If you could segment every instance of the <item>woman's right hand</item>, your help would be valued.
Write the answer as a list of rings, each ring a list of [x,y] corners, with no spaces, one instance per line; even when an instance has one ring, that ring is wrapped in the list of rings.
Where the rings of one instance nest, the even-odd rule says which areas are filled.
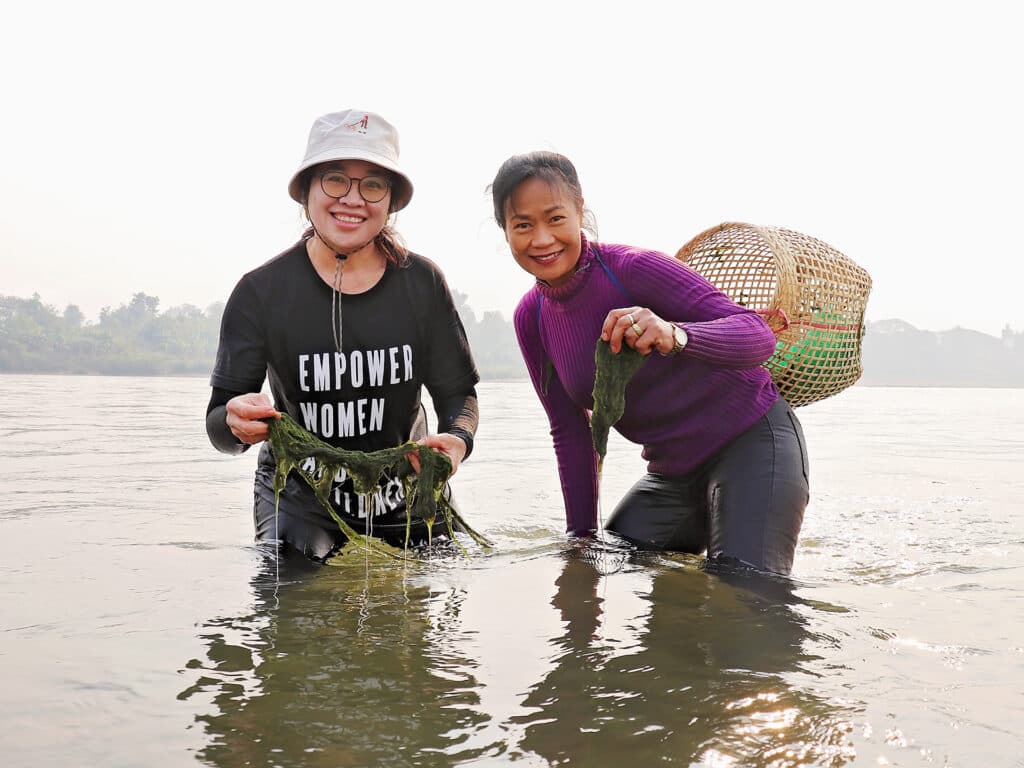
[[[248,393],[234,397],[226,403],[226,423],[237,439],[246,444],[254,444],[264,441],[268,434],[268,424],[262,420],[271,417],[280,419],[280,414],[273,407],[268,396],[264,394]]]
[[[647,355],[656,350],[663,356],[669,354],[674,347],[674,331],[672,325],[645,307],[635,306],[610,310],[603,324],[600,337],[604,342],[608,340],[612,354],[619,354],[623,345],[628,345],[643,355]]]

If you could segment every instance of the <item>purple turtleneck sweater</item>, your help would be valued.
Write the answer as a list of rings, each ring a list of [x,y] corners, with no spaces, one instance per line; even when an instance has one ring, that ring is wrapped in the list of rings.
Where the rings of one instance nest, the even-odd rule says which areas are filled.
[[[776,337],[757,313],[739,306],[681,261],[653,251],[612,244],[590,244],[584,236],[579,268],[566,284],[554,287],[538,282],[520,301],[514,314],[515,332],[533,384],[549,418],[570,533],[585,534],[597,527],[597,457],[592,445],[589,421],[595,372],[594,349],[608,311],[635,305],[646,307],[665,320],[679,324],[688,334],[688,343],[677,356],[665,357],[652,353],[627,386],[625,412],[614,428],[628,440],[642,445],[649,472],[670,475],[686,475],[755,423],[779,397],[767,371],[760,366],[775,351]],[[617,286],[594,256],[595,245],[604,264],[621,286]],[[555,374],[544,374],[549,360]]]

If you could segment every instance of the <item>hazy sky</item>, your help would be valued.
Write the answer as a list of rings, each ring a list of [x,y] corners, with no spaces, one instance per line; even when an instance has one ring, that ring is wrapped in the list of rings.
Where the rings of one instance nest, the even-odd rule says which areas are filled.
[[[0,39],[5,114],[0,137],[0,294],[40,297],[59,309],[76,302],[90,319],[141,291],[160,297],[160,308],[223,301],[241,275],[292,244],[302,229],[298,209],[286,194],[286,183],[302,156],[310,123],[320,113],[351,107],[379,112],[397,125],[416,196],[396,222],[411,247],[437,261],[476,311],[510,312],[532,279],[515,265],[493,220],[486,186],[508,154],[554,148],[575,161],[603,240],[649,246],[673,253],[697,232],[726,220],[793,228],[829,242],[866,268],[875,280],[867,319],[899,317],[931,331],[960,325],[996,334],[1007,324],[1024,332],[1024,242],[1012,225],[1024,212],[1020,26],[1002,3],[882,2],[544,2],[173,2],[41,2],[6,9]]]

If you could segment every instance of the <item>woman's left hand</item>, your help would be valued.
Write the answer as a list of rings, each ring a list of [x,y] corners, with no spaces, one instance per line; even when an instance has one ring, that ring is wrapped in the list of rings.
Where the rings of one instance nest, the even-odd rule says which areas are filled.
[[[455,474],[462,460],[465,456],[467,448],[466,442],[454,435],[447,433],[438,433],[440,434],[429,435],[418,441],[419,445],[430,447],[448,456],[452,466],[451,477]],[[408,455],[410,462],[417,474],[420,470],[419,455],[414,452]]]
[[[620,353],[623,342],[642,354],[647,355],[656,350],[663,355],[668,354],[674,346],[674,334],[672,325],[647,308],[635,306],[631,307],[613,309],[607,315],[601,330],[601,339],[609,342],[611,351],[615,354]]]

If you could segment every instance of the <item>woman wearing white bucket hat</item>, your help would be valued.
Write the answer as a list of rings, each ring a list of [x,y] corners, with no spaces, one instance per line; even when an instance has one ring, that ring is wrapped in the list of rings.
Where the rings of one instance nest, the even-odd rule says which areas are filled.
[[[288,184],[289,195],[304,208],[310,226],[298,243],[241,278],[225,307],[206,423],[211,443],[223,453],[239,453],[267,439],[266,419],[281,410],[327,443],[349,450],[371,451],[395,446],[412,439],[443,452],[451,459],[454,472],[471,451],[478,420],[475,384],[479,380],[462,326],[443,275],[433,262],[407,250],[389,224],[390,216],[408,205],[414,186],[399,165],[399,138],[392,124],[372,112],[349,110],[322,116],[312,125],[305,156]],[[263,443],[256,472],[254,514],[257,540],[278,540],[314,558],[322,560],[346,541],[337,524],[319,505],[309,487],[292,474],[282,494],[276,517],[273,488],[274,460],[268,443]],[[344,471],[337,476],[330,496],[336,510],[353,528],[401,545],[406,535],[405,499],[400,479],[386,480],[370,499],[354,492]],[[438,434],[428,435],[420,396],[424,385],[431,394],[438,420]],[[272,399],[258,392],[269,379]],[[413,540],[425,538],[425,528],[413,529]]]

